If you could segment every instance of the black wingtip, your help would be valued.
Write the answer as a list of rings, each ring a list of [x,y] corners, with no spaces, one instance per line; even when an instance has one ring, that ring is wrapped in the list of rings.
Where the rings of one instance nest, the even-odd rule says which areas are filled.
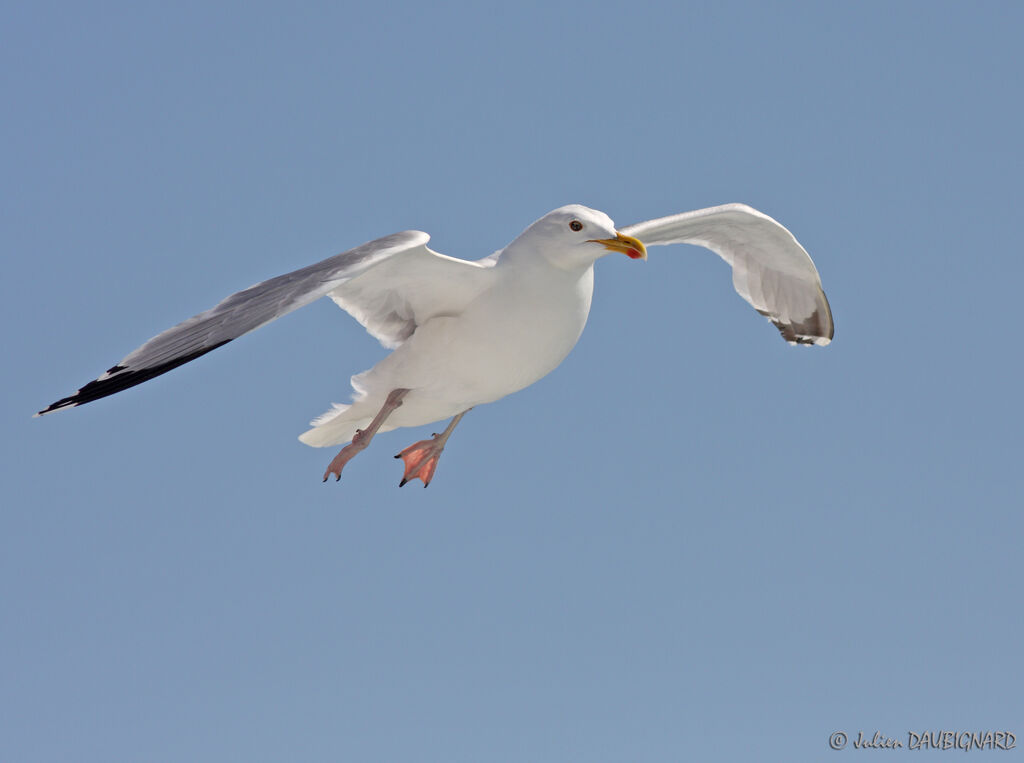
[[[35,415],[40,416],[66,408],[73,407],[97,400],[137,385],[163,374],[195,359],[225,344],[231,340],[225,340],[209,347],[205,347],[151,367],[135,369],[119,365],[113,366],[101,376],[85,385],[74,394],[57,401]]]
[[[834,331],[831,322],[831,316],[829,312],[827,325],[820,311],[815,310],[809,318],[796,323],[788,323],[767,311],[758,309],[759,313],[770,321],[780,333],[784,340],[793,345],[827,345],[832,340]]]
[[[32,415],[34,419],[54,412],[79,405],[80,403],[76,398],[78,394],[76,391],[76,395],[64,398],[53,403],[46,408],[39,411]]]

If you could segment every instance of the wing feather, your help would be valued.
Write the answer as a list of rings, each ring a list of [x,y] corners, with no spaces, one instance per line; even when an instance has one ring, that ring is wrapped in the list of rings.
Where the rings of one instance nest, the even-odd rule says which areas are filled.
[[[646,246],[680,243],[696,244],[712,250],[732,266],[734,289],[753,307],[772,322],[788,343],[827,345],[834,336],[832,314],[816,268],[807,252],[787,229],[770,217],[744,204],[728,204],[637,223],[621,229],[622,233],[639,238]]]
[[[441,255],[424,247],[424,251],[411,251],[387,261],[358,277],[346,281],[328,293],[331,299],[350,314],[387,348],[395,348],[411,335],[417,327],[430,318],[458,313],[490,283],[495,261],[488,258],[472,262]]]
[[[482,269],[475,264],[438,255],[427,248],[428,234],[418,231],[405,231],[380,238],[301,269],[256,284],[226,298],[209,310],[200,313],[152,338],[74,394],[59,400],[38,412],[37,416],[90,402],[116,393],[151,379],[199,357],[263,325],[337,290],[348,282],[359,282],[360,294],[374,294],[379,304],[393,304],[405,321],[400,332],[379,327],[378,323],[388,323],[373,310],[372,299],[353,300],[353,315],[370,329],[392,338],[403,332],[411,333],[418,317],[415,307],[436,309],[449,298],[449,309],[456,309],[463,293],[447,288],[441,279],[431,279],[431,262],[449,276],[454,271],[463,272],[457,262],[476,273]],[[401,277],[404,265],[417,273],[421,279]],[[371,275],[381,268],[382,277],[375,279]],[[414,324],[410,331],[408,320]]]

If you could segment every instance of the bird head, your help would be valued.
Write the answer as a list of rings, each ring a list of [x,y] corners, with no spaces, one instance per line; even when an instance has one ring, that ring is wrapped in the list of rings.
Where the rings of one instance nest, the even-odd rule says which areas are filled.
[[[634,238],[617,232],[613,222],[605,213],[580,205],[575,204],[561,207],[543,216],[523,232],[509,247],[533,251],[543,256],[552,264],[564,269],[590,266],[597,259],[613,251],[623,253],[633,259],[647,259],[645,244]]]

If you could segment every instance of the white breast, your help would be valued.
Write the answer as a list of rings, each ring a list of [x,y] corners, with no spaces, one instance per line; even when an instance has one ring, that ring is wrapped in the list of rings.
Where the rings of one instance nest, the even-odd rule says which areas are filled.
[[[416,397],[433,397],[467,407],[494,401],[530,385],[557,367],[575,345],[584,328],[589,312],[593,288],[593,266],[570,272],[549,267],[509,269],[493,288],[484,293],[459,315],[433,318],[417,329],[416,333],[375,369],[387,373],[391,385],[416,389]]]

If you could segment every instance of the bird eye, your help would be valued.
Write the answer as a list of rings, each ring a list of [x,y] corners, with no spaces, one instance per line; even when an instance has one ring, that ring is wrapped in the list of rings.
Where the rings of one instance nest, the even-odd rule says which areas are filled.
[[[583,225],[580,221],[576,220],[572,220],[569,224],[570,229],[575,232],[582,231]]]

